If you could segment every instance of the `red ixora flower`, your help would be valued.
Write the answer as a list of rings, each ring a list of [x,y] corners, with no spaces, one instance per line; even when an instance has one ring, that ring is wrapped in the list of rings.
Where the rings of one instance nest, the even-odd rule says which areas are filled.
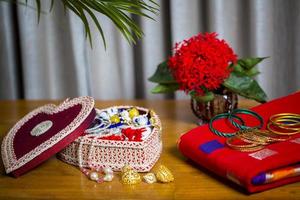
[[[223,82],[230,74],[232,70],[229,66],[232,63],[236,63],[237,57],[230,46],[223,40],[217,39],[217,34],[213,32],[214,33],[201,33],[188,39],[180,43],[176,43],[174,50],[175,50],[175,54],[169,58],[168,65],[181,90],[185,91],[187,93],[191,91],[195,91],[197,95],[203,95],[206,90],[214,90],[219,88]]]

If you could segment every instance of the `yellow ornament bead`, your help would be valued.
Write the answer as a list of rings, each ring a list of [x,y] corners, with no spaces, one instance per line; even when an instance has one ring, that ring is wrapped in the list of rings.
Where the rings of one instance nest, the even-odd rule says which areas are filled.
[[[156,122],[154,118],[150,118],[150,120],[149,120],[151,124],[151,125],[155,125]]]
[[[128,165],[124,165],[121,170],[122,175],[123,174],[128,171],[133,169],[132,168],[132,167]]]
[[[118,115],[114,115],[110,117],[111,124],[112,123],[119,123],[120,121],[120,119]]]
[[[122,176],[121,179],[123,184],[137,184],[141,182],[141,177],[138,173],[138,172],[132,169],[128,169],[128,167],[123,174],[122,172]]]
[[[147,173],[147,174],[143,176],[144,181],[149,184],[151,184],[157,182],[157,181],[156,177],[154,173]]]
[[[164,165],[160,165],[157,170],[156,172],[156,176],[157,180],[163,183],[166,183],[174,181],[174,177],[170,170],[165,166]]]
[[[131,119],[139,115],[139,111],[135,108],[133,108],[129,110],[129,116]]]
[[[152,110],[150,110],[150,116],[153,117],[156,115],[154,111]]]

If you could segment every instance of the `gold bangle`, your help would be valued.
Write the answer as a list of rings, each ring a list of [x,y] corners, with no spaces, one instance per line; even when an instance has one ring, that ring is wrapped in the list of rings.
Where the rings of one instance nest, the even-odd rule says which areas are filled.
[[[237,134],[237,137],[244,141],[248,143],[252,143],[260,145],[266,145],[270,142],[267,137],[261,137],[261,135],[257,134],[256,135],[257,130],[254,130],[250,132],[243,132],[239,134]]]
[[[250,152],[259,150],[264,148],[266,146],[262,145],[259,145],[252,143],[247,144],[249,145],[235,145],[231,144],[231,141],[235,138],[237,137],[235,136],[236,137],[232,137],[227,139],[226,142],[227,145],[234,150],[237,150],[243,152]]]
[[[291,118],[279,117],[281,118],[276,118],[275,120],[271,121],[272,124],[279,127],[283,129],[292,130],[300,130],[299,126],[298,124],[299,120],[295,120]],[[285,122],[287,123],[282,123]],[[291,122],[293,123],[290,123]]]
[[[275,114],[270,117],[270,119],[271,121],[273,117],[274,118],[282,116],[295,116],[300,117],[300,114],[294,113],[278,113],[280,114]]]
[[[226,141],[227,146],[228,146],[233,149],[236,150],[244,152],[256,151],[261,149],[265,147],[267,145],[271,143],[282,141],[285,141],[290,138],[290,136],[283,138],[282,137],[272,133],[272,132],[265,130],[252,129],[249,129],[245,130],[241,130],[237,133],[235,137],[231,138]],[[248,143],[244,145],[236,145],[232,143],[234,139],[238,139],[246,143]]]
[[[243,136],[236,136],[239,138],[243,141],[247,143],[250,143],[260,145],[265,145],[269,144],[269,142],[257,139],[245,137]]]
[[[282,135],[292,135],[296,134],[300,132],[300,130],[298,130],[291,132],[283,132],[277,131],[271,128],[271,124],[272,126],[273,124],[269,122],[267,125],[267,129],[273,133],[275,134]]]
[[[279,135],[292,135],[297,134],[300,130],[300,126],[299,128],[300,122],[300,114],[292,113],[280,113],[274,115],[269,118],[269,122],[267,125],[267,129],[272,132]],[[285,130],[285,132],[278,131],[275,127],[279,128],[279,130]],[[273,125],[274,127],[270,126]]]
[[[292,113],[281,113],[273,115],[269,118],[269,122],[270,120],[273,124],[276,123],[274,120],[279,119],[285,119],[283,118],[290,119],[299,119],[297,123],[296,121],[295,125],[294,123],[293,126],[297,126],[300,125],[300,114]],[[292,126],[287,124],[286,124],[286,126]]]
[[[285,138],[280,137],[278,134],[274,134],[271,132],[267,130],[258,130],[257,133],[258,133],[263,137],[265,137],[269,139],[270,141],[275,142],[285,141],[291,138],[290,136],[285,136]]]
[[[268,145],[266,144],[272,143],[276,141],[283,141],[283,138],[279,139],[272,137],[268,136],[270,135],[270,132],[268,131],[263,131],[256,129],[254,129],[250,132],[238,132],[240,133],[236,135],[246,142],[254,143],[264,145]],[[285,138],[284,139],[285,141]]]
[[[299,131],[300,129],[300,128],[286,127],[285,125],[273,124],[272,122],[273,125],[278,127],[282,129],[288,130],[292,130]]]
[[[273,121],[271,122],[274,124],[278,124],[286,126],[298,126],[300,125],[299,123],[300,121],[295,119],[298,119],[293,117],[292,118],[286,117],[279,117],[277,118]],[[285,123],[281,123],[284,122],[293,122],[291,123],[287,123],[289,124]]]
[[[237,148],[234,150],[238,150],[242,152],[251,152],[260,150],[264,148],[266,146],[261,145],[259,146],[258,146],[251,148]]]
[[[238,138],[236,137],[230,137],[232,138],[228,138],[226,141],[226,144],[230,147],[235,149],[246,148],[251,148],[255,147],[260,146],[260,145],[252,143],[250,143],[243,145],[238,145],[232,144],[232,140]]]

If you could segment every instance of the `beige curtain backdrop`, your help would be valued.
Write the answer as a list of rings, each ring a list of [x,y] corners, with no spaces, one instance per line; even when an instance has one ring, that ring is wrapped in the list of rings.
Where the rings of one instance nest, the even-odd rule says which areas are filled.
[[[289,94],[300,88],[300,19],[300,1],[295,0],[170,0],[160,0],[160,14],[155,17],[156,21],[139,18],[137,20],[144,31],[145,37],[134,46],[128,45],[109,20],[101,15],[98,16],[105,32],[108,47],[105,51],[95,27],[93,27],[93,50],[85,38],[84,28],[80,20],[70,12],[65,13],[60,2],[55,0],[55,6],[52,12],[48,12],[50,1],[42,1],[42,7],[46,14],[42,14],[40,22],[38,25],[36,10],[17,5],[17,8],[5,2],[0,2],[0,99],[15,99],[19,98],[32,99],[53,99],[86,95],[90,95],[98,99],[122,99],[145,98],[152,99],[165,98],[165,95],[154,95],[149,92],[154,85],[146,80],[155,70],[157,64],[169,56],[175,43],[200,32],[216,32],[232,46],[239,57],[254,56],[271,56],[260,65],[261,73],[257,79],[267,93],[270,99]],[[187,98],[185,94],[179,92],[174,95],[175,98]],[[29,1],[33,6],[35,1]]]

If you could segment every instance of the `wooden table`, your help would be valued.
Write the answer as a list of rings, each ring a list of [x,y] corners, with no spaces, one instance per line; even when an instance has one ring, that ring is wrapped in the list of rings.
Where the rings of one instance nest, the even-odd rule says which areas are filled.
[[[76,167],[66,164],[59,160],[54,156],[50,159],[32,171],[16,179],[5,175],[2,161],[0,165],[1,174],[0,181],[0,199],[202,199],[300,199],[300,183],[296,183],[284,186],[257,194],[248,195],[236,185],[228,181],[218,177],[206,170],[196,165],[181,155],[176,147],[176,141],[181,134],[191,129],[196,127],[196,119],[191,112],[188,101],[160,100],[156,101],[135,100],[137,101],[99,101],[95,104],[97,108],[103,108],[115,105],[135,105],[152,108],[159,114],[163,125],[163,152],[158,162],[167,166],[173,173],[175,177],[175,182],[168,184],[159,184],[161,183],[150,184],[142,183],[138,185],[130,186],[121,184],[120,179],[117,174],[113,182],[98,184],[87,179]],[[33,109],[37,107],[54,101],[0,101],[0,134],[1,142],[3,137],[8,131],[20,118]],[[254,101],[242,100],[239,107],[250,107],[257,104]]]

